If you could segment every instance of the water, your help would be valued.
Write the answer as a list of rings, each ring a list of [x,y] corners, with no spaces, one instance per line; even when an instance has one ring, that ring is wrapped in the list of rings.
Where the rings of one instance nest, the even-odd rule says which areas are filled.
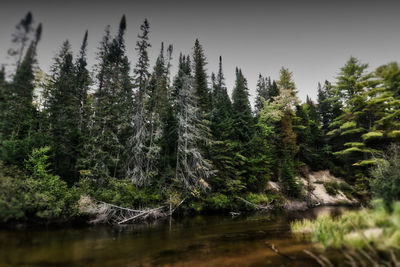
[[[293,237],[289,228],[290,221],[302,218],[313,218],[321,212],[328,212],[335,216],[340,213],[346,208],[334,207],[320,207],[305,212],[255,215],[249,216],[240,216],[233,218],[229,215],[213,215],[168,219],[152,224],[124,226],[126,227],[97,226],[76,228],[38,229],[27,228],[12,230],[0,230],[0,266],[192,266],[319,266],[316,262],[304,253],[303,249],[314,250],[312,244],[306,241]],[[272,245],[279,250],[280,256],[271,249]],[[334,262],[342,259],[335,258]]]

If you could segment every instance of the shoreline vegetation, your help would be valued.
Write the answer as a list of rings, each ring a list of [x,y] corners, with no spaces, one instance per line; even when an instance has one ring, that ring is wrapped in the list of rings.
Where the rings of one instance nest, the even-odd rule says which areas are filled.
[[[389,213],[381,199],[373,202],[371,208],[364,208],[354,211],[350,211],[333,218],[328,215],[320,215],[314,220],[305,219],[291,223],[291,231],[296,238],[306,240],[314,243],[320,254],[317,254],[306,251],[305,252],[315,259],[322,266],[331,266],[329,260],[324,260],[323,253],[333,249],[340,251],[346,259],[346,263],[352,266],[366,266],[367,264],[397,266],[400,262],[398,258],[399,254],[400,238],[400,202],[393,203],[393,211]]]
[[[347,212],[337,217],[333,217],[325,215],[320,215],[314,220],[305,219],[297,221],[291,222],[291,231],[296,237],[305,239],[315,243],[316,247],[325,251],[331,249],[341,250],[346,258],[349,265],[356,266],[364,266],[367,264],[395,266],[400,264],[399,258],[400,238],[400,205],[398,191],[398,180],[400,177],[400,148],[397,146],[392,146],[390,150],[376,166],[371,169],[372,184],[375,191],[375,196],[381,197],[369,202],[369,207]],[[310,255],[322,266],[329,266],[329,262],[323,260],[320,255],[318,256],[309,252],[305,252]]]
[[[208,73],[206,54],[200,41],[196,38],[191,55],[174,55],[173,46],[161,44],[154,66],[150,66],[150,24],[146,18],[140,26],[135,47],[127,47],[125,40],[128,24],[123,15],[115,33],[108,25],[97,49],[95,66],[90,70],[87,61],[88,33],[84,34],[79,51],[73,52],[68,39],[61,44],[48,73],[41,70],[37,60],[37,48],[41,43],[42,25],[36,24],[30,11],[17,25],[8,54],[15,62],[10,66],[0,68],[0,224],[39,223],[44,224],[73,222],[123,224],[168,217],[175,213],[184,214],[225,212],[235,216],[243,212],[254,211],[266,212],[274,209],[301,210],[320,205],[357,204],[369,205],[371,199],[383,199],[372,209],[349,212],[338,218],[319,217],[316,221],[303,221],[292,223],[292,231],[307,234],[327,248],[338,247],[358,250],[354,255],[346,254],[349,261],[376,262],[382,250],[386,259],[394,263],[398,254],[400,207],[400,159],[400,65],[395,61],[369,71],[368,65],[353,56],[341,67],[334,81],[318,83],[316,101],[308,97],[304,102],[298,98],[293,73],[286,67],[281,67],[277,80],[260,73],[255,90],[255,105],[250,105],[250,90],[244,72],[238,66],[235,70],[235,84],[233,88],[226,88],[221,56],[216,73]],[[127,51],[135,49],[135,61],[129,60]],[[370,259],[366,256],[367,248],[375,255]],[[177,72],[171,73],[176,62]]]

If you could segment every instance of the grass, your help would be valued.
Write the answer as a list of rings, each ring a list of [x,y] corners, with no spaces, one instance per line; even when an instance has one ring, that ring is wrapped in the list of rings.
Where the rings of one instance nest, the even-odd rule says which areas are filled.
[[[317,243],[324,248],[335,248],[362,249],[370,246],[379,251],[388,251],[392,249],[400,249],[400,202],[394,203],[392,214],[385,209],[382,201],[375,201],[373,209],[364,209],[356,211],[351,211],[335,218],[325,215],[321,215],[315,221],[305,219],[291,223],[291,230],[294,234],[308,236],[312,241]]]

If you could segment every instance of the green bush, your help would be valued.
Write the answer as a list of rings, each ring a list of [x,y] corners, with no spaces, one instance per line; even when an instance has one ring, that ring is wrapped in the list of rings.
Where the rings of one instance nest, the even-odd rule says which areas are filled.
[[[5,166],[1,162],[0,181],[0,221],[5,222],[12,220],[33,220],[42,219],[47,220],[64,219],[76,214],[76,197],[68,187],[66,183],[57,176],[50,174],[48,170],[48,158],[47,154],[50,150],[49,146],[37,149],[34,148],[26,163],[27,172],[20,171],[11,173],[17,168]]]
[[[223,194],[219,193],[217,193],[210,195],[206,200],[207,204],[210,209],[219,210],[227,209],[231,208],[232,200],[227,196]]]
[[[268,204],[269,200],[267,196],[264,194],[249,193],[245,198],[248,201],[254,204],[259,205]]]
[[[327,193],[330,195],[334,196],[338,194],[339,192],[339,184],[335,181],[332,181],[324,183],[324,187],[325,187]]]
[[[371,175],[373,179],[370,181],[370,186],[375,197],[383,199],[385,204],[388,209],[392,209],[392,202],[395,201],[400,200],[400,146],[392,144],[389,148],[388,152],[384,156],[384,160],[377,161],[377,165],[371,170]]]
[[[164,197],[162,193],[158,188],[152,187],[141,189],[137,188],[130,179],[119,179],[111,178],[106,182],[100,185],[88,178],[83,178],[80,182],[75,185],[75,190],[78,195],[88,195],[97,200],[120,206],[134,208],[154,206],[159,204]]]

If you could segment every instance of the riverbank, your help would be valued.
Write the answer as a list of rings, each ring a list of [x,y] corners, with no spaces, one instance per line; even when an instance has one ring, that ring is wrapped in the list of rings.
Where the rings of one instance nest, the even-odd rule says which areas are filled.
[[[298,237],[313,242],[318,247],[323,250],[328,248],[343,249],[344,253],[350,253],[350,258],[354,258],[356,262],[361,263],[365,262],[376,263],[382,263],[385,261],[392,263],[396,266],[400,263],[397,258],[400,254],[400,202],[393,203],[393,211],[389,212],[385,207],[382,200],[375,200],[372,204],[372,208],[364,208],[359,210],[346,212],[346,214],[335,217],[327,216],[322,214],[314,220],[306,219],[296,221],[291,223],[291,231]]]
[[[270,182],[265,191],[261,193],[247,193],[225,194],[221,192],[208,191],[196,194],[189,194],[183,195],[178,188],[163,190],[156,186],[140,189],[135,187],[130,180],[112,179],[107,183],[100,185],[87,178],[80,181],[72,186],[69,186],[57,176],[47,173],[39,160],[39,164],[35,165],[37,176],[31,176],[17,168],[0,164],[0,220],[2,224],[55,224],[99,222],[110,222],[107,216],[113,216],[123,210],[130,210],[135,212],[124,213],[118,222],[135,223],[137,219],[157,219],[163,215],[168,216],[173,211],[180,215],[197,214],[237,214],[257,211],[284,210],[305,210],[311,207],[322,205],[352,205],[358,202],[352,196],[352,188],[346,184],[340,179],[330,175],[328,171],[323,171],[309,174],[307,178],[296,178],[303,189],[302,197],[298,199],[292,199],[285,196],[280,188],[279,183]],[[102,220],[93,220],[101,216]],[[149,210],[158,211],[150,214]],[[85,202],[90,208],[84,207]]]

